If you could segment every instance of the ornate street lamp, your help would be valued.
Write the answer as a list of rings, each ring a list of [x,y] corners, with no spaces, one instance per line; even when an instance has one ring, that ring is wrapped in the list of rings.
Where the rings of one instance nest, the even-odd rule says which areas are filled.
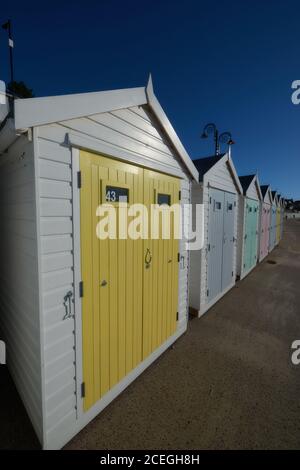
[[[215,146],[215,155],[219,155],[220,151],[220,143],[224,143],[230,146],[234,144],[235,143],[232,139],[231,133],[227,131],[220,134],[215,124],[213,123],[208,123],[204,128],[202,133],[201,138],[207,138],[210,136],[209,135],[213,134],[214,138]]]

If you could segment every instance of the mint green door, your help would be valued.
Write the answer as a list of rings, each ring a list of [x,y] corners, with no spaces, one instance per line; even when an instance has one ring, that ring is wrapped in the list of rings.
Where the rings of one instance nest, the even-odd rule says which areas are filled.
[[[258,201],[246,198],[245,205],[245,219],[244,242],[243,270],[243,272],[247,272],[253,267],[254,267],[257,261],[257,252],[258,230],[258,226],[259,206]]]

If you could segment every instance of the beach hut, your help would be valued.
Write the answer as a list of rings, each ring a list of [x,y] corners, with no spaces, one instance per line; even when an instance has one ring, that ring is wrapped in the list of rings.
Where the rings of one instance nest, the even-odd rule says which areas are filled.
[[[269,185],[260,186],[263,200],[262,198],[260,209],[260,231],[259,254],[259,261],[261,261],[267,256],[269,252],[270,234],[271,219],[272,199],[271,189]]]
[[[277,194],[276,201],[276,206],[277,204],[276,211],[276,245],[280,242],[281,236],[281,225],[282,207],[282,198],[280,194]]]
[[[97,238],[98,206],[108,202],[117,212],[127,205],[140,204],[149,222],[149,213],[144,210],[154,203],[168,212],[173,203],[186,204],[190,203],[190,182],[198,179],[198,173],[154,94],[151,79],[146,87],[41,98],[18,99],[2,121],[0,133],[0,191],[1,235],[0,337],[6,341],[8,367],[42,446],[46,449],[59,449],[100,412],[169,347],[187,329],[188,293],[188,259],[185,240],[177,240],[173,230],[169,239],[151,238],[147,229],[145,238]],[[182,217],[183,223],[188,223],[188,217]]]
[[[282,239],[283,234],[283,230],[284,218],[286,202],[284,198],[282,198],[281,213],[281,224],[280,239]]]
[[[271,252],[274,248],[276,244],[276,231],[277,211],[277,194],[276,190],[271,192],[272,196],[272,201],[271,218],[270,233],[270,237],[269,252]]]
[[[258,259],[259,229],[260,213],[260,204],[262,200],[262,196],[258,176],[254,174],[239,177],[240,182],[243,189],[243,193],[240,197],[239,205],[238,238],[237,276],[241,279],[243,278],[256,266]]]
[[[221,155],[198,159],[193,161],[199,173],[199,183],[192,183],[192,204],[204,204],[204,248],[200,250],[190,252],[190,276],[189,303],[191,308],[200,316],[204,313],[230,289],[234,286],[236,278],[236,252],[237,230],[238,196],[243,193],[231,156],[227,153]]]

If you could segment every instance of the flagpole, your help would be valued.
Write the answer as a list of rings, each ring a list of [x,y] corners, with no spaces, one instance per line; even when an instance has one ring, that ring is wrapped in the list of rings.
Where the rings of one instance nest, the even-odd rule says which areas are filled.
[[[12,33],[11,20],[8,20],[7,22],[2,25],[2,28],[8,31],[8,44],[9,48],[10,64],[10,75],[11,81],[10,83],[12,84],[14,80],[14,76],[13,57],[13,49],[14,45],[12,37]]]
[[[9,19],[8,23],[9,27],[8,25],[9,44],[10,56],[10,64],[11,80],[11,84],[13,83],[14,79],[13,59],[13,42],[11,28],[11,22]]]

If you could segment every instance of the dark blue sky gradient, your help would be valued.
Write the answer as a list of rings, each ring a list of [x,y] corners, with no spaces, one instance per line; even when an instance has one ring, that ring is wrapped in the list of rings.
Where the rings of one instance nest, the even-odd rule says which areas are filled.
[[[236,143],[231,152],[240,175],[258,171],[261,183],[269,183],[287,197],[300,198],[300,105],[296,106],[291,103],[291,82],[300,78],[300,3],[295,1],[189,1],[130,1],[102,0],[38,2],[27,0],[1,6],[0,16],[3,21],[10,17],[13,21],[15,48],[15,79],[23,80],[33,88],[36,96],[83,92],[145,85],[150,70],[153,76],[155,93],[192,158],[209,155],[213,150],[213,142],[200,140],[200,134],[205,123],[213,120],[221,130],[230,130]],[[0,78],[7,79],[7,55],[5,31],[0,31]]]

